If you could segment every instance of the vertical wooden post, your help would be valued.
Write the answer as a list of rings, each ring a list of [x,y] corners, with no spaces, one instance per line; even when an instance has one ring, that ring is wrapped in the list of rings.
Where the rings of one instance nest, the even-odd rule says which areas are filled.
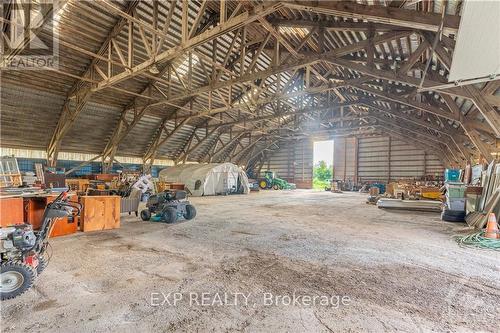
[[[226,1],[224,0],[220,0],[220,14],[219,12],[220,18],[220,24],[222,24],[227,20],[227,16]]]
[[[246,51],[246,44],[247,30],[245,25],[242,29],[241,42],[240,61],[240,76],[242,76],[243,75],[245,71],[244,69],[245,65]]]
[[[134,38],[133,33],[133,22],[131,21],[129,21],[128,28],[128,67],[132,67],[133,65],[133,52],[134,46],[133,42]]]
[[[355,145],[354,150],[355,148],[354,157],[355,155],[354,166],[354,183],[356,184],[358,183],[359,159],[359,140],[356,136],[355,139]]]
[[[424,156],[423,157],[423,176],[425,177],[427,174],[427,154],[425,150],[423,152]]]
[[[388,182],[392,181],[391,180],[391,138],[389,135],[388,140]]]
[[[182,43],[185,43],[188,39],[189,30],[188,27],[188,11],[189,1],[187,0],[183,0],[182,7],[182,25],[181,29],[182,39]]]
[[[344,164],[344,168],[343,166],[344,172],[343,177],[343,181],[346,181],[347,169],[347,138],[344,138],[344,158],[343,156]]]
[[[158,27],[158,0],[154,0],[153,3],[153,27],[156,31]],[[152,35],[152,48],[153,54],[155,54],[157,50],[157,36],[154,32]]]

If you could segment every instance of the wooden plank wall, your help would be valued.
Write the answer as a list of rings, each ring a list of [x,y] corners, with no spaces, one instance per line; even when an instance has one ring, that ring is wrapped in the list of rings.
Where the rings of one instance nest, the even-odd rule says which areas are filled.
[[[270,170],[276,172],[279,177],[296,184],[298,188],[312,188],[313,168],[313,142],[310,140],[303,139],[305,140],[289,141],[280,144],[280,149],[271,153],[270,159],[266,162],[261,170],[261,173],[266,170]]]
[[[347,181],[350,180],[356,183],[357,179],[357,170],[356,166],[357,162],[357,138],[336,138],[334,141],[334,179]]]

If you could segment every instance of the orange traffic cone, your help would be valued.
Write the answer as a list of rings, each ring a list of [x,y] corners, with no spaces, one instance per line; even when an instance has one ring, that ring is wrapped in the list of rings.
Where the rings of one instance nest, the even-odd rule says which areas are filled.
[[[496,239],[500,238],[499,231],[495,215],[494,213],[490,213],[487,224],[486,231],[484,235],[484,237],[492,239]]]

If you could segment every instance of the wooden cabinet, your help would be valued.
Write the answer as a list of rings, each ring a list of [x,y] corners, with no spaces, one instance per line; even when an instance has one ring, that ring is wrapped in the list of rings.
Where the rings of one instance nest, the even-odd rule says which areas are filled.
[[[78,218],[79,217],[75,216],[71,218],[67,218],[57,219],[52,227],[52,229],[50,233],[50,238],[55,237],[67,235],[75,233],[78,231]]]
[[[81,214],[81,230],[85,232],[120,228],[120,196],[81,196],[81,202],[83,206],[83,210]]]
[[[24,218],[23,199],[19,197],[20,198],[0,198],[0,227],[6,227],[11,225],[20,224],[24,224]]]
[[[35,197],[28,197],[24,199],[25,215],[25,221],[33,226],[34,231],[40,229],[43,221],[43,215],[47,204],[55,200],[58,195],[52,195]],[[76,233],[78,229],[78,220],[76,216],[71,219],[65,218],[58,218],[54,223],[49,237],[56,237]],[[77,202],[79,198],[75,195],[70,197],[71,201]]]
[[[42,220],[45,208],[48,202],[53,201],[55,197],[43,196],[38,197],[28,197],[24,199],[25,222],[31,224],[34,230],[38,230],[42,224]]]

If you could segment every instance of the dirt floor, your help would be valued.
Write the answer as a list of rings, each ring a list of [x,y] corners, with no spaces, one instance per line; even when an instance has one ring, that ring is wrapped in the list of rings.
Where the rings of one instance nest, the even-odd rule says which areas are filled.
[[[196,332],[219,331],[272,332],[372,332],[403,331],[410,332],[451,331],[456,332],[497,331],[500,312],[500,252],[459,248],[451,236],[465,232],[465,225],[441,222],[438,214],[385,211],[365,203],[366,195],[355,193],[338,194],[297,190],[293,191],[269,191],[240,196],[193,198],[199,214],[195,220],[170,225],[139,220],[133,216],[123,216],[121,229],[62,237],[51,240],[53,255],[49,266],[31,290],[16,299],[2,302],[2,332],[102,332],[173,331]]]

